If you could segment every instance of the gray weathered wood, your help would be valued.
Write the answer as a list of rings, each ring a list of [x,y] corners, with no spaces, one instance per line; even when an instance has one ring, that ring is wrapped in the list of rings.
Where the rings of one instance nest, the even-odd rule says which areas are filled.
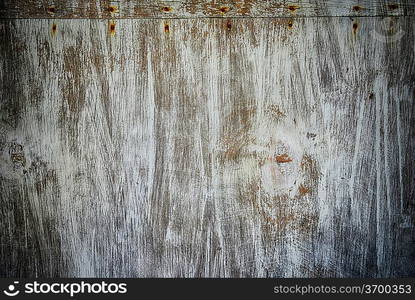
[[[414,276],[415,207],[414,202],[414,70],[414,17],[384,18],[365,18],[248,19],[136,20],[2,20],[0,28],[0,276],[37,276],[242,277],[359,277]]]
[[[341,16],[400,16],[415,15],[415,2],[411,0],[399,0],[395,1],[383,0],[301,0],[291,1],[272,0],[268,1],[258,0],[222,0],[216,1],[182,0],[162,1],[156,0],[139,1],[135,0],[119,1],[59,0],[51,1],[4,0],[0,10],[0,18],[103,18],[107,19],[126,18],[192,18],[215,17],[219,18],[230,17],[290,17]]]

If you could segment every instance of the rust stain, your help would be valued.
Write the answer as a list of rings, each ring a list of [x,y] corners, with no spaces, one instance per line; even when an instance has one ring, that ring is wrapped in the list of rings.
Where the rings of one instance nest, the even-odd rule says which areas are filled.
[[[399,5],[398,7],[398,4],[389,4],[387,5],[389,9],[393,10],[398,9]]]
[[[108,11],[112,14],[114,13],[118,13],[119,12],[118,7],[111,5],[108,7]]]
[[[288,154],[282,154],[280,155],[276,155],[274,158],[277,163],[285,163],[292,162],[292,158],[289,157]]]
[[[170,28],[168,23],[165,23],[164,26],[164,31],[165,33],[169,33],[170,32]]]
[[[231,8],[228,6],[221,6],[217,3],[208,1],[206,1],[203,6],[203,9],[206,15],[213,15],[211,16],[218,15],[223,15],[230,11]]]
[[[305,196],[306,194],[310,194],[311,192],[311,190],[307,187],[302,184],[301,184],[298,189],[299,195],[301,196]]]
[[[54,23],[53,22],[51,29],[52,35],[56,34],[57,29],[57,25]]]
[[[161,10],[164,12],[171,12],[173,9],[170,7],[165,6],[164,8],[163,6]]]
[[[56,13],[56,8],[53,6],[51,6],[47,8],[47,12],[52,15]]]
[[[226,26],[228,30],[231,30],[232,28],[232,24],[230,20],[229,19],[226,23]]]
[[[354,22],[352,26],[353,34],[355,35],[357,32],[359,26],[357,22]]]
[[[353,6],[352,9],[353,11],[357,12],[363,9],[363,7],[356,5],[357,6]]]
[[[229,7],[223,6],[219,8],[220,12],[223,14],[227,13],[230,9]]]
[[[294,21],[290,20],[288,22],[288,27],[291,29],[293,26],[293,22]]]
[[[109,32],[109,34],[113,36],[114,34],[115,36],[115,31],[116,25],[114,21],[110,21],[109,24],[108,28]]]
[[[288,8],[288,10],[292,11],[290,12],[295,12],[296,10],[300,8],[300,6],[294,5],[290,5],[286,8]]]

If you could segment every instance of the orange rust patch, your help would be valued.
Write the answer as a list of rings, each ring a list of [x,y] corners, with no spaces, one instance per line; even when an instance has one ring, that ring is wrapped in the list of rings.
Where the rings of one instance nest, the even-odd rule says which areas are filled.
[[[232,24],[230,20],[228,20],[226,24],[227,29],[230,30],[231,30],[232,26]]]
[[[289,5],[287,8],[292,12],[293,12],[300,8],[299,6],[295,5]]]
[[[388,4],[388,8],[392,10],[398,9],[399,5],[398,7],[398,4]]]
[[[169,33],[170,31],[170,29],[169,24],[165,23],[164,26],[164,31],[165,33]]]
[[[218,3],[215,3],[215,1],[204,1],[203,4],[203,9],[206,15],[210,15],[212,16],[219,15],[223,15],[230,11],[231,9],[231,7],[227,6],[223,6]],[[195,11],[195,9],[191,9],[191,11]],[[188,10],[190,13],[189,9]]]
[[[311,190],[307,187],[302,184],[301,184],[298,189],[299,195],[302,196],[307,195],[305,194],[310,194],[311,192]]]
[[[277,163],[285,163],[292,162],[292,158],[289,157],[288,154],[284,154],[280,155],[276,155],[275,158],[274,158]]]
[[[108,7],[108,11],[111,13],[117,13],[118,12],[118,8],[115,6],[111,5]]]
[[[353,6],[352,9],[353,11],[357,12],[363,9],[363,7],[356,5],[357,6]]]
[[[352,26],[353,30],[353,33],[356,34],[359,26],[358,23],[354,22]]]
[[[288,27],[291,29],[293,26],[293,22],[294,21],[290,20],[288,22]]]
[[[115,29],[116,25],[115,22],[111,21],[109,23],[108,30],[111,35],[115,35]]]
[[[52,34],[55,34],[57,30],[57,25],[54,23],[53,23],[51,28],[52,32]]]
[[[227,7],[223,6],[225,7],[221,7],[218,9],[222,12],[220,13],[224,13],[223,14],[228,12],[230,9],[231,8]]]
[[[162,7],[162,9],[161,10],[165,12],[171,12],[173,9],[170,7],[165,6],[167,7]]]

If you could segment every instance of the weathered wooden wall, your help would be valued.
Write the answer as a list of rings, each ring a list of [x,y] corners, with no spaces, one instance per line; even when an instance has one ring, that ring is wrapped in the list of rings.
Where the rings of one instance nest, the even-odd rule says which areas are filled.
[[[411,0],[399,0],[395,1],[379,0],[296,0],[292,1],[282,0],[167,0],[125,0],[121,1],[103,0],[3,0],[0,6],[0,17],[5,18],[126,18],[176,18],[239,17],[243,18],[262,17],[297,17],[372,16],[413,16],[415,12],[415,2]]]
[[[245,18],[229,18],[232,9],[213,19],[200,8],[209,4],[193,1],[197,8],[162,20],[161,2],[153,1],[154,18],[132,13],[133,1],[125,2],[120,18],[101,15],[102,6],[94,13],[70,15],[62,2],[54,5],[56,17],[42,19],[29,4],[25,14],[20,1],[5,1],[1,8],[0,39],[0,276],[192,277],[395,277],[415,275],[414,135],[415,117],[415,29],[412,3],[361,2],[327,1],[330,9],[313,10],[312,2],[297,3],[299,13],[288,11],[266,15],[261,8],[276,2],[234,1],[229,4],[213,3],[218,7],[252,3]],[[372,16],[351,17],[339,9],[359,14],[355,6],[371,8]],[[186,1],[172,2],[165,7],[185,7]],[[51,7],[53,3],[39,2],[38,8]],[[301,6],[316,14],[301,15]],[[331,10],[345,17],[326,17]],[[61,19],[79,16],[99,19]],[[74,10],[81,6],[69,0]]]

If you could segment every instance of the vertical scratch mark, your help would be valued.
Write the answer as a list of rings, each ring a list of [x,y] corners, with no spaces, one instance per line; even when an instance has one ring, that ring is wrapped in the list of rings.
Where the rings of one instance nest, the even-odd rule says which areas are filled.
[[[356,131],[356,137],[354,153],[353,159],[352,166],[351,176],[349,184],[349,191],[351,200],[353,203],[354,197],[354,183],[356,175],[357,156],[360,151],[360,143],[362,128],[362,123],[364,115],[364,101],[361,101],[360,104],[359,116],[358,117]]]
[[[384,261],[389,262],[391,261],[391,253],[392,249],[391,234],[392,218],[393,214],[391,200],[391,181],[390,177],[392,176],[389,163],[391,153],[389,153],[389,144],[390,142],[388,130],[389,122],[389,106],[388,101],[389,97],[389,93],[383,91],[383,137],[384,171],[384,175],[386,186],[386,199],[383,200],[386,201],[386,207],[382,210],[383,214],[387,213],[387,220],[385,220],[385,215],[383,220],[384,228],[382,235],[383,237],[385,250],[384,251]],[[389,276],[390,272],[390,265],[388,262],[384,267],[383,273],[379,273],[383,276]]]
[[[383,148],[384,146],[384,162],[385,172],[386,190],[386,199],[388,214],[389,224],[391,224],[391,217],[392,213],[391,206],[390,183],[390,176],[392,176],[389,165],[389,155],[390,157],[389,148],[389,141],[388,126],[389,122],[388,113],[389,115],[388,99],[387,94],[383,93],[383,119],[384,143]]]
[[[377,264],[378,268],[383,266],[383,250],[384,246],[383,244],[384,240],[381,236],[382,232],[382,228],[381,226],[382,222],[381,215],[382,209],[381,194],[380,196],[381,190],[381,168],[380,170],[381,162],[380,139],[380,106],[379,101],[376,101],[376,137],[375,141],[376,163],[376,222],[376,244],[377,260]]]
[[[152,215],[151,214],[152,209],[151,200],[151,196],[153,193],[155,182],[156,151],[155,136],[155,108],[154,75],[152,68],[152,59],[151,54],[153,49],[147,49],[147,53],[149,53],[147,57],[147,98],[149,102],[148,105],[148,115],[149,113],[147,124],[149,146],[147,160],[148,158],[148,181],[147,206],[147,220],[151,220]]]
[[[402,214],[403,212],[403,185],[402,164],[402,155],[401,134],[401,130],[400,109],[400,102],[399,97],[396,101],[397,119],[396,117],[397,122],[397,126],[396,131],[397,129],[398,148],[398,152],[399,170],[399,175],[400,195],[400,209]]]

